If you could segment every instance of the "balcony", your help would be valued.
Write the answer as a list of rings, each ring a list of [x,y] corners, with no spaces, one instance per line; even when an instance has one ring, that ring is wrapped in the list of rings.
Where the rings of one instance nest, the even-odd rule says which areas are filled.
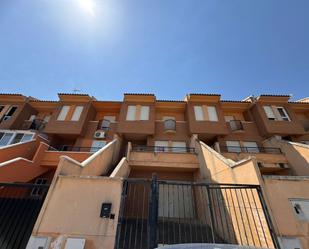
[[[48,151],[52,151],[65,152],[63,151],[72,152],[89,152],[93,153],[101,149],[103,147],[80,147],[76,146],[62,145],[56,145],[52,146],[49,146]]]
[[[280,148],[266,147],[250,147],[232,146],[220,146],[220,151],[224,153],[257,153],[276,154],[282,154],[282,152]]]
[[[243,131],[244,129],[244,128],[241,121],[239,120],[230,120],[229,122],[229,126],[231,130],[231,131],[235,132],[236,131]]]
[[[36,130],[41,131],[45,128],[46,122],[44,120],[40,119],[34,119],[33,121],[29,120],[25,120],[22,126],[22,129],[25,130]]]
[[[195,154],[195,148],[187,147],[174,147],[156,146],[133,146],[132,149],[133,152],[154,152],[159,153],[163,152],[170,153],[188,153]]]

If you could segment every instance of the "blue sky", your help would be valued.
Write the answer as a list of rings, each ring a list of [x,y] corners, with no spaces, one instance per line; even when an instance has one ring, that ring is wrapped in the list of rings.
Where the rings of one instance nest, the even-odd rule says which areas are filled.
[[[57,92],[72,92],[74,88],[103,100],[121,100],[123,92],[148,92],[155,93],[158,99],[182,99],[186,93],[221,93],[223,99],[241,99],[251,94],[256,95],[263,93],[284,94],[293,94],[293,100],[309,96],[309,0],[150,0],[0,0],[0,92],[18,92],[44,99],[57,99]]]

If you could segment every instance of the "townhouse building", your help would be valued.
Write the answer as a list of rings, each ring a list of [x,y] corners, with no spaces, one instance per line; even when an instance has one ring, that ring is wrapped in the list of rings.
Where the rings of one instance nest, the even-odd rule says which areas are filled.
[[[241,100],[222,100],[220,94],[187,94],[183,100],[158,100],[154,94],[124,94],[123,101],[102,101],[86,94],[73,94],[59,93],[59,101],[47,101],[16,94],[0,94],[0,209],[0,248],[25,248],[29,249],[48,248],[105,248],[109,249],[166,248],[196,248],[205,248],[245,248],[309,248],[309,100],[290,101],[290,95],[269,95],[251,96]]]

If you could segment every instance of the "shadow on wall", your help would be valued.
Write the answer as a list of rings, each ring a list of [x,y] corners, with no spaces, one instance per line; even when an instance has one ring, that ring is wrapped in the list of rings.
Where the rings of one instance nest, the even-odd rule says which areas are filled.
[[[282,151],[285,155],[295,175],[301,176],[305,176],[309,175],[309,146],[304,144],[277,139],[276,137],[272,137],[264,142],[265,145],[275,146],[280,147]]]
[[[216,184],[220,184],[221,188],[215,189],[216,196],[209,194],[214,211],[214,217],[219,217],[219,221],[215,222],[215,226],[221,222],[224,223],[224,213],[228,218],[227,227],[230,227],[229,233],[234,235],[233,243],[246,246],[254,246],[259,247],[274,248],[272,237],[266,218],[260,198],[259,187],[262,183],[262,179],[254,158],[250,158],[235,162],[226,158],[202,142],[193,137],[191,143],[195,143],[195,147],[198,154],[200,165],[200,172],[201,182],[205,179],[209,182]],[[216,229],[217,233],[224,238],[229,238],[226,234],[225,228],[222,224],[222,228]],[[245,186],[234,189],[223,184],[241,184]]]

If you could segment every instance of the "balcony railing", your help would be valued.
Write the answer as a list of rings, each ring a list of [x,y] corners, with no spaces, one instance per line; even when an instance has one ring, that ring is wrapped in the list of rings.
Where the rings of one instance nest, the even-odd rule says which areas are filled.
[[[30,121],[32,120],[25,120],[22,127],[25,130],[29,130],[27,129],[34,130],[39,130],[37,131],[43,130],[46,124],[46,121],[45,121],[41,119],[33,119],[35,120]]]
[[[110,128],[111,121],[110,120],[102,119],[104,120],[100,120],[98,124],[97,129],[100,130],[108,131]]]
[[[277,154],[281,154],[282,152],[280,148],[266,147],[249,147],[231,146],[220,146],[220,151],[223,152],[241,153],[262,153]]]
[[[167,132],[175,132],[176,130],[176,121],[172,119],[166,119],[168,120],[164,120],[164,131]]]
[[[141,145],[143,146],[134,146],[132,147],[132,151],[139,152],[156,152],[160,153],[161,152],[178,153],[195,153],[195,148],[187,147],[174,147],[156,146],[145,146]]]
[[[101,149],[103,147],[83,147],[71,146],[65,145],[61,145],[59,146],[49,146],[48,151],[57,151],[64,152],[62,151],[75,152],[95,152]]]
[[[230,129],[233,131],[240,131],[244,130],[242,123],[240,120],[230,120],[229,123]]]

